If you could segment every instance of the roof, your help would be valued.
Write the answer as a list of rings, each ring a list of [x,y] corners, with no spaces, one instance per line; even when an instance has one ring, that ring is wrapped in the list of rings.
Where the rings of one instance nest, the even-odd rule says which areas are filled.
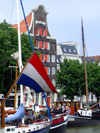
[[[27,27],[26,26],[25,19],[21,21],[20,24],[20,32],[22,33],[27,32]],[[29,28],[32,20],[32,11],[26,18],[28,26]],[[17,28],[18,26],[18,24],[14,24],[13,26],[12,24],[12,27]]]
[[[89,62],[95,63],[95,62],[94,58],[85,57],[85,60],[86,62],[91,63]],[[83,63],[84,61],[84,57],[82,56],[81,57]]]
[[[59,64],[60,60],[62,63],[62,60],[61,55],[57,55],[57,62],[55,63]]]
[[[73,54],[77,55],[78,54],[75,46],[73,45],[66,45],[60,44],[61,49],[64,54]]]
[[[100,60],[100,56],[90,56],[87,58],[93,58],[95,62],[99,62]]]

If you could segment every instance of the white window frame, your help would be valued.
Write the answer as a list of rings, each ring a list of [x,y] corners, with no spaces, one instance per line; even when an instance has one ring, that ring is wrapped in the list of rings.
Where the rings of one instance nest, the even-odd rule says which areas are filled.
[[[42,62],[46,61],[45,60],[45,56],[46,55],[42,54],[43,55],[43,59]]]
[[[51,62],[54,63],[55,63],[55,55],[51,55]]]
[[[50,67],[48,67],[48,75],[50,75]]]
[[[44,40],[43,42],[43,47],[40,49],[44,49],[45,44],[44,46]]]
[[[50,42],[47,42],[47,50],[50,50]]]
[[[52,75],[55,75],[55,67],[50,68],[52,69]]]
[[[48,56],[48,58],[47,62],[50,62],[50,55],[46,55]]]
[[[64,47],[63,49],[66,54],[67,51]]]
[[[52,79],[52,82],[55,87],[55,79]]]

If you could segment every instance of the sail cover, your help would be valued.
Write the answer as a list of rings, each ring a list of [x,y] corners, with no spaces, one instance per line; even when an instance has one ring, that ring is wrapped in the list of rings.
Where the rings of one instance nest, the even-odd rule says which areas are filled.
[[[42,63],[36,53],[34,52],[31,58],[28,63],[27,63],[20,76],[16,83],[19,84],[21,84],[29,87],[35,90],[36,93],[41,92],[50,92],[52,91],[53,93],[57,93],[57,92],[53,84],[50,80],[47,74],[46,73],[46,72]]]
[[[21,104],[18,109],[16,113],[14,115],[7,117],[5,117],[5,122],[13,121],[14,120],[24,118],[25,111],[24,108],[23,104]],[[1,122],[1,118],[0,120]]]

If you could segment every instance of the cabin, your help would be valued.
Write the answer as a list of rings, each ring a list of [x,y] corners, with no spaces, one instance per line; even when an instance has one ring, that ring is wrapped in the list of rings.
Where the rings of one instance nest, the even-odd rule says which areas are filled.
[[[68,106],[71,110],[70,114],[74,114],[78,112],[78,110],[80,107],[80,102],[78,101],[56,101],[58,102],[54,102],[54,108],[56,108],[62,106]]]

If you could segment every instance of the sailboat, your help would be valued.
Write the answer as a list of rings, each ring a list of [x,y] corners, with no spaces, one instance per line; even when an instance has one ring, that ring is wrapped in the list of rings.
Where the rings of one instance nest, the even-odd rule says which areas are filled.
[[[47,75],[42,63],[41,62],[39,58],[35,52],[33,51],[25,65],[18,76],[8,92],[5,98],[6,99],[0,99],[1,105],[0,104],[1,114],[0,124],[1,123],[0,133],[8,133],[6,132],[13,133],[11,132],[16,133],[49,133],[49,132],[51,125],[51,118],[48,106],[46,99],[45,91],[46,92],[50,92],[57,93],[57,92],[54,86]],[[45,121],[27,124],[27,125],[23,123],[23,120],[21,125],[8,125],[7,122],[17,120],[15,119],[20,119],[24,118],[25,114],[24,106],[23,103],[22,102],[21,104],[18,109],[16,113],[12,116],[6,117],[5,119],[4,114],[4,104],[7,98],[12,90],[16,84],[27,86],[35,90],[36,94],[37,92],[41,92],[45,95],[44,96],[46,102],[49,118],[49,119]],[[23,9],[22,0],[20,0],[22,9]],[[21,102],[23,101],[23,97],[22,100]],[[23,12],[24,14],[24,9]],[[30,37],[30,34],[29,35]]]
[[[86,108],[84,108],[78,109],[78,115],[85,117],[88,117],[92,119],[98,119],[99,118],[100,120],[100,112],[99,108],[98,111],[96,110],[91,109],[91,107],[89,107],[88,96],[88,89],[87,76],[86,67],[85,54],[85,49],[84,36],[83,22],[81,19],[82,31],[82,36],[83,48],[84,62],[85,78],[85,82],[86,94],[86,104],[87,104]]]

